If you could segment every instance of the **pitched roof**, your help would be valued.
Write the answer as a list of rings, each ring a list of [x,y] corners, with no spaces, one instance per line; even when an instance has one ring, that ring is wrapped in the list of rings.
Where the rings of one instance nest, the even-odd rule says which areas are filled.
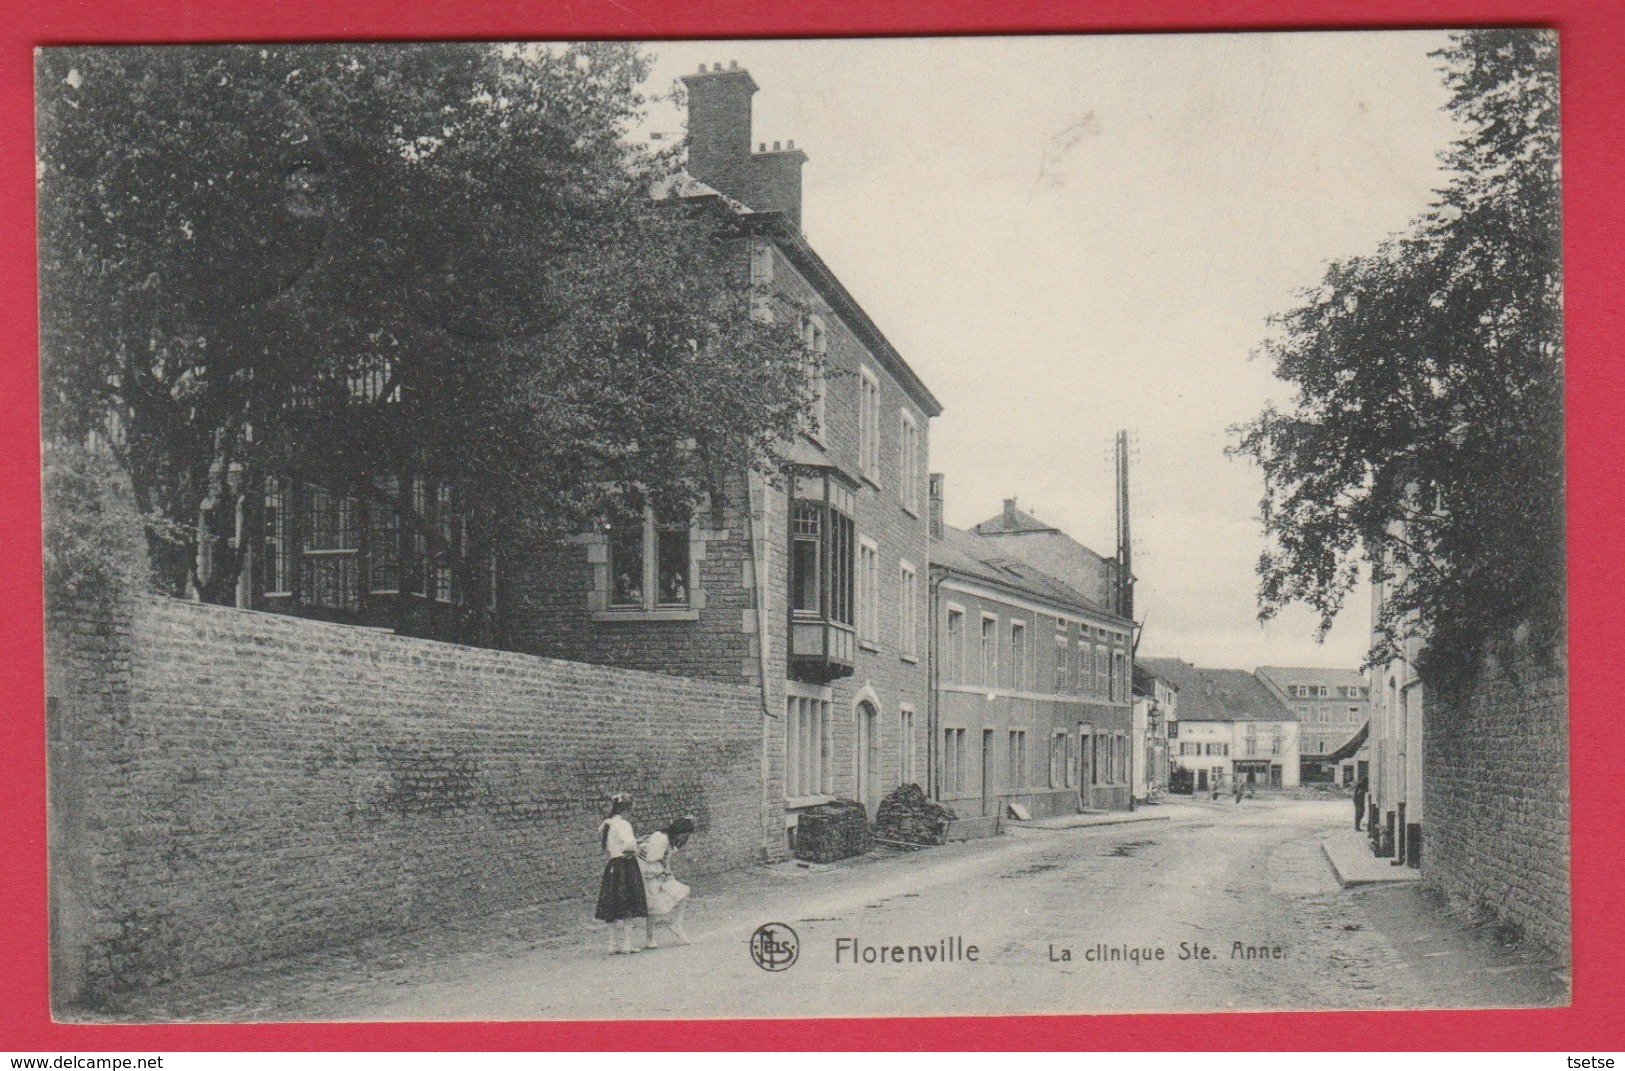
[[[1155,672],[1145,664],[1145,660],[1137,660],[1133,667],[1133,684],[1135,688],[1143,688],[1149,693],[1153,688],[1155,681],[1161,680],[1175,691],[1179,690],[1177,685],[1173,680],[1166,676]]]
[[[931,546],[931,566],[997,585],[1007,590],[1044,600],[1060,609],[1106,617],[1115,617],[1110,612],[1060,580],[1048,575],[1024,561],[1009,558],[1003,547],[974,533],[944,525],[941,537],[933,536]]]
[[[1014,506],[1012,501],[1011,508],[991,519],[975,525],[974,532],[980,535],[990,535],[1047,532],[1060,532],[1057,528],[1040,521],[1030,514]]]
[[[1174,684],[1179,690],[1179,717],[1181,721],[1297,721],[1297,716],[1269,690],[1265,684],[1251,673],[1241,670],[1199,668],[1178,658],[1143,658],[1141,662],[1156,675]]]
[[[1363,675],[1357,671],[1345,668],[1327,668],[1259,666],[1256,671],[1258,675],[1266,677],[1283,686],[1295,684],[1323,684],[1331,686],[1362,686],[1367,683]]]

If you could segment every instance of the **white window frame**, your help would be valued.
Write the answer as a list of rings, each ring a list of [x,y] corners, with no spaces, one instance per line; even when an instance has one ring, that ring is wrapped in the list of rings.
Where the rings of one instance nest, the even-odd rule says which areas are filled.
[[[1017,692],[1025,691],[1028,687],[1026,659],[1027,655],[1027,627],[1024,621],[1012,619],[1010,623],[1011,665],[1011,689]],[[1022,639],[1018,646],[1016,640],[1018,633]]]
[[[913,516],[919,516],[920,453],[919,426],[912,414],[905,408],[899,410],[899,501],[903,509]]]
[[[879,379],[869,367],[860,365],[860,406],[859,439],[860,468],[864,477],[879,486],[881,477],[881,391]]]
[[[828,328],[822,317],[815,314],[807,314],[802,321],[803,342],[811,352],[819,367],[809,370],[812,376],[814,395],[814,413],[817,430],[808,429],[809,438],[822,445],[828,440],[828,377],[825,373],[828,353]]]
[[[997,615],[984,612],[979,615],[979,664],[980,684],[989,689],[997,688],[999,679],[999,619]]]
[[[919,657],[918,644],[918,572],[913,563],[903,559],[899,564],[899,575],[901,586],[899,602],[899,657],[910,662],[917,662]]]
[[[1026,731],[1022,729],[1010,729],[1007,734],[1007,789],[1020,789],[1028,787],[1028,778],[1026,740]]]
[[[857,625],[859,642],[877,649],[880,641],[880,575],[878,543],[872,538],[860,535],[858,541],[857,600]]]
[[[917,748],[915,706],[910,703],[899,703],[899,786],[918,782],[916,763]]]
[[[834,789],[834,752],[832,698],[831,690],[789,682],[786,697],[785,734],[785,796],[788,801],[799,801],[831,796]]]
[[[613,550],[609,536],[599,536],[597,541],[602,548],[599,579],[592,617],[598,622],[631,621],[696,621],[704,601],[699,582],[704,541],[699,525],[699,510],[688,525],[688,586],[683,604],[665,604],[657,602],[658,530],[653,508],[644,506],[641,538],[643,565],[640,606],[614,605]]]
[[[965,791],[966,773],[966,738],[967,730],[963,728],[945,728],[943,732],[943,790],[945,794],[957,794]]]
[[[1067,776],[1070,765],[1069,733],[1064,729],[1053,730],[1051,743],[1049,788],[1066,788]]]
[[[964,606],[953,603],[947,603],[943,647],[944,660],[942,679],[947,684],[968,684],[967,677],[965,627],[966,611]],[[956,618],[959,623],[957,641],[954,626]]]

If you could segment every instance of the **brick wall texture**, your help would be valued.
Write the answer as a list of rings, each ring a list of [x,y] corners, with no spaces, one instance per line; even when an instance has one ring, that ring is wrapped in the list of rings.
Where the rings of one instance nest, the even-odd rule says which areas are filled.
[[[639,832],[691,812],[700,826],[686,861],[696,874],[741,865],[760,856],[761,705],[757,688],[457,646],[287,617],[141,596],[112,607],[53,613],[48,632],[53,988],[58,1005],[127,987],[552,899],[580,897],[586,919],[602,867],[596,830],[610,791],[633,791]]]
[[[1424,778],[1427,812],[1422,858],[1424,880],[1474,909],[1521,928],[1523,933],[1568,959],[1570,951],[1569,810],[1567,685],[1564,652],[1543,658],[1529,653],[1506,666],[1490,664],[1462,694],[1446,695],[1441,688],[1430,693],[1424,729]]]

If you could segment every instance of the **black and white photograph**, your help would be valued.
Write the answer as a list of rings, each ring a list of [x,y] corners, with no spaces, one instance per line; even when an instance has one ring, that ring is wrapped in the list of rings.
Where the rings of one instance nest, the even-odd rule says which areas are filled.
[[[747,40],[57,45],[35,51],[51,1008],[59,1023],[657,1020],[1534,1007],[1569,1006],[1571,942],[1559,35],[1550,29],[1423,30]]]

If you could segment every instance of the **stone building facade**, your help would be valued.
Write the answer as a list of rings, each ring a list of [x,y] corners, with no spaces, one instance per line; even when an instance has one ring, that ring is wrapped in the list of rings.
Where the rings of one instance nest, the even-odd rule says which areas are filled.
[[[1571,953],[1567,651],[1562,638],[1529,636],[1525,627],[1509,625],[1503,655],[1486,657],[1449,684],[1425,684],[1417,668],[1423,654],[1423,643],[1413,635],[1402,642],[1399,658],[1371,670],[1369,833],[1374,854],[1420,870],[1422,880],[1478,915],[1490,917],[1545,946],[1566,961]],[[1376,631],[1390,581],[1372,584],[1372,628]]]
[[[1300,784],[1299,741],[1300,728],[1296,715],[1255,675],[1246,671],[1200,668],[1176,658],[1145,658],[1141,660],[1150,672],[1172,683],[1178,691],[1177,739],[1170,738],[1170,765],[1190,771],[1195,792],[1227,791],[1239,781],[1258,788],[1294,788]]]
[[[884,793],[904,782],[926,783],[929,763],[926,593],[930,551],[926,486],[930,421],[942,407],[801,234],[800,149],[751,151],[751,98],[758,88],[745,69],[718,67],[685,77],[689,99],[690,179],[678,193],[695,208],[725,213],[738,234],[728,272],[771,295],[758,314],[795,317],[806,344],[827,366],[819,384],[818,421],[789,448],[794,473],[782,488],[740,473],[724,501],[686,525],[648,516],[639,531],[590,533],[510,570],[508,640],[517,649],[585,662],[626,666],[749,685],[759,694],[762,718],[761,819],[763,852],[771,858],[791,848],[799,813],[835,797],[859,799],[874,810]]]
[[[1336,762],[1332,757],[1345,747],[1368,722],[1371,714],[1371,689],[1363,674],[1350,669],[1262,666],[1255,671],[1257,676],[1277,697],[1297,714],[1301,728],[1300,735],[1302,779],[1307,782],[1324,782],[1350,786],[1360,775],[1358,763],[1364,756]]]
[[[1178,713],[1178,689],[1173,683],[1158,676],[1138,661],[1133,668],[1134,724],[1134,757],[1133,790],[1136,801],[1153,798],[1169,787],[1170,738],[1177,739]]]
[[[1433,688],[1422,716],[1422,791],[1410,800],[1426,799],[1425,825],[1420,820],[1405,847],[1419,857],[1422,880],[1478,914],[1492,917],[1568,961],[1571,954],[1571,930],[1568,726],[1566,651],[1561,644],[1519,636],[1507,660],[1486,659],[1464,688]]]
[[[1132,622],[1111,613],[1067,585],[1024,562],[1009,559],[1001,543],[942,524],[944,479],[932,474],[931,653],[934,675],[935,795],[963,816],[1005,816],[1010,804],[1018,804],[1035,817],[1097,809],[1129,808],[1134,765],[1130,664]]]

